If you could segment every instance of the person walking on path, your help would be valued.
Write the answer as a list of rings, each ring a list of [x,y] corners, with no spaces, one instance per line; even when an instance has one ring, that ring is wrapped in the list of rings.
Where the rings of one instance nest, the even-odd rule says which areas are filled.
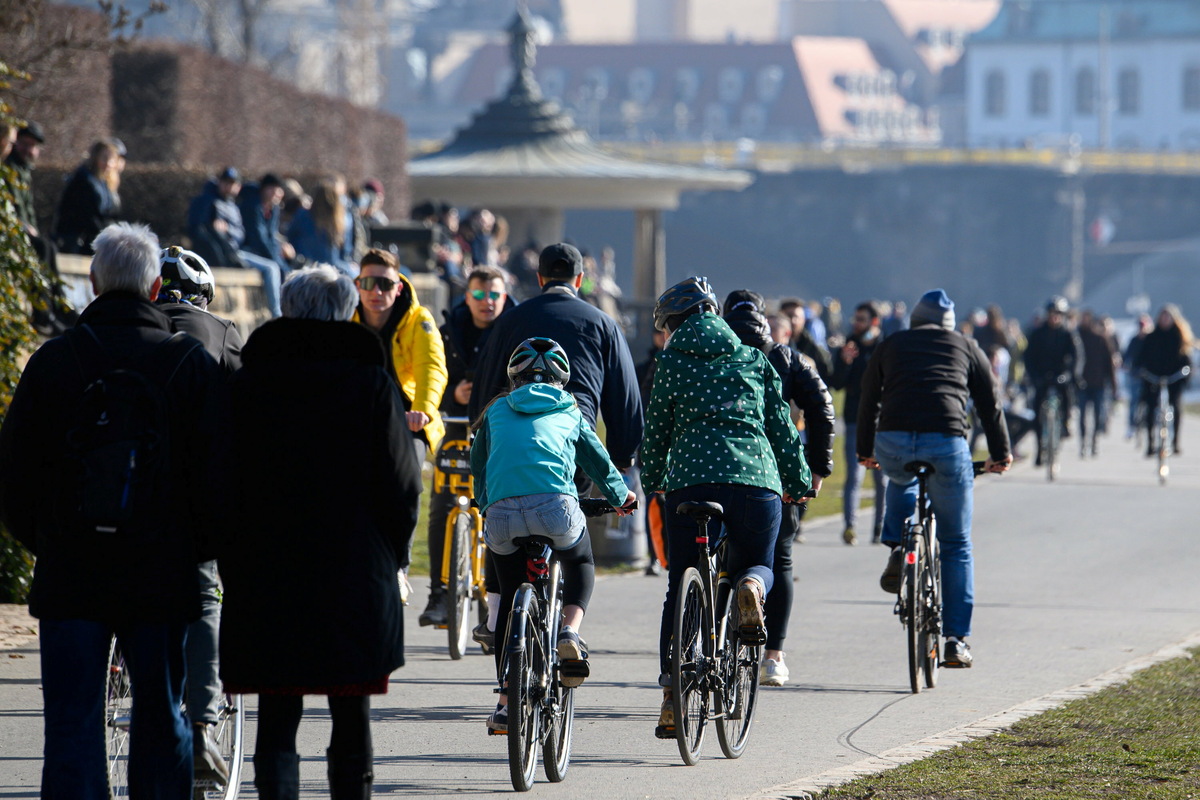
[[[373,779],[373,752],[369,723],[370,695],[386,693],[390,673],[404,664],[403,620],[397,574],[406,566],[423,484],[399,388],[389,375],[378,339],[366,328],[349,322],[359,297],[351,280],[328,266],[295,272],[282,287],[283,316],[255,330],[242,352],[243,366],[232,383],[232,459],[224,501],[229,507],[228,533],[219,550],[219,566],[225,589],[220,638],[220,668],[227,692],[259,694],[257,738],[254,757],[256,789],[265,800],[295,800],[299,795],[299,757],[296,740],[305,694],[327,695],[333,726],[326,760],[332,797],[368,797]]]
[[[210,449],[219,432],[215,420],[221,377],[215,362],[194,338],[172,332],[171,320],[152,304],[161,289],[158,241],[148,228],[118,222],[97,235],[90,279],[98,297],[81,313],[77,328],[44,344],[29,360],[0,431],[0,521],[36,558],[29,610],[39,619],[45,739],[41,796],[50,800],[106,800],[109,796],[104,714],[104,682],[113,634],[129,669],[133,694],[129,786],[132,797],[191,798],[193,771],[192,731],[182,711],[185,675],[184,643],[188,624],[201,615],[197,567],[202,532],[210,529],[214,476]]]

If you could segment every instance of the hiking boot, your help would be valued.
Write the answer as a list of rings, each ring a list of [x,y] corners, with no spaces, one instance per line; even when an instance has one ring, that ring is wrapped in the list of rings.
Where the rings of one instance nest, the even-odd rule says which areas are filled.
[[[764,594],[762,584],[755,578],[746,578],[740,582],[737,594],[737,601],[739,616],[739,637],[747,644],[754,646],[765,644],[766,638],[766,631],[762,605]]]
[[[193,743],[194,773],[196,781],[211,781],[222,787],[228,783],[229,774],[227,766],[214,737],[216,726],[204,723],[194,723],[193,728]]]
[[[488,628],[486,621],[478,624],[472,631],[472,639],[481,646],[482,651],[486,655],[493,654],[495,646],[495,635],[493,631]]]
[[[853,526],[847,526],[844,530],[842,536],[843,542],[847,545],[854,545],[857,540],[857,536]]]
[[[900,589],[901,572],[902,572],[904,552],[902,547],[896,546],[892,550],[885,568],[880,578],[880,586],[887,594],[898,594]]]
[[[489,735],[506,735],[508,731],[508,708],[507,704],[498,704],[496,708],[487,720],[487,728]]]
[[[767,686],[782,686],[789,680],[789,671],[782,659],[778,660],[768,658],[764,660],[760,669],[760,685]]]
[[[557,642],[557,653],[560,660],[560,680],[564,688],[575,688],[581,685],[590,674],[586,644],[572,628],[564,627],[559,634]]]
[[[949,668],[972,668],[973,662],[969,645],[964,641],[954,638],[949,638],[945,641],[943,666]]]
[[[445,605],[445,593],[441,591],[436,591],[431,593],[425,609],[420,615],[418,620],[420,627],[433,626],[445,626],[447,622],[447,613]]]

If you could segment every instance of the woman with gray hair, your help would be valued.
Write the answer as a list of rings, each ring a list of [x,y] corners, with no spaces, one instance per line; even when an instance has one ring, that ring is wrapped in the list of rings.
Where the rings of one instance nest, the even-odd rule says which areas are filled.
[[[352,281],[327,266],[294,272],[282,287],[282,316],[257,328],[243,349],[243,366],[233,380],[229,530],[218,561],[226,588],[220,642],[221,672],[227,691],[259,694],[259,721],[254,760],[256,786],[262,798],[297,798],[299,793],[299,757],[295,742],[305,694],[327,694],[334,726],[326,760],[333,798],[368,796],[373,778],[368,696],[387,692],[389,673],[403,665],[403,629],[397,573],[406,563],[409,541],[416,523],[420,475],[398,387],[385,371],[385,356],[376,335],[349,320],[359,298]]]

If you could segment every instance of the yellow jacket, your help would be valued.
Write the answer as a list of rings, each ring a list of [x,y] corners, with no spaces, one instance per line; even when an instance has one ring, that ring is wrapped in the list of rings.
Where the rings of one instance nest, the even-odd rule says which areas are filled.
[[[431,451],[436,449],[445,433],[439,409],[439,405],[448,382],[448,376],[442,338],[431,312],[420,304],[413,285],[405,275],[400,274],[402,288],[381,336],[390,333],[391,373],[410,403],[410,410],[424,412],[431,419],[422,431]],[[352,321],[361,322],[361,305],[354,315]]]

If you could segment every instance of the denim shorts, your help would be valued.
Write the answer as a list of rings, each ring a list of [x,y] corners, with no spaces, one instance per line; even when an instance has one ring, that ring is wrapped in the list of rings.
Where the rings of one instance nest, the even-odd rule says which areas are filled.
[[[577,544],[585,533],[585,520],[575,496],[555,493],[544,493],[506,498],[488,506],[485,522],[484,537],[490,549],[500,555],[511,555],[519,549],[511,542],[518,537],[541,536],[550,539],[555,550],[565,550]]]

